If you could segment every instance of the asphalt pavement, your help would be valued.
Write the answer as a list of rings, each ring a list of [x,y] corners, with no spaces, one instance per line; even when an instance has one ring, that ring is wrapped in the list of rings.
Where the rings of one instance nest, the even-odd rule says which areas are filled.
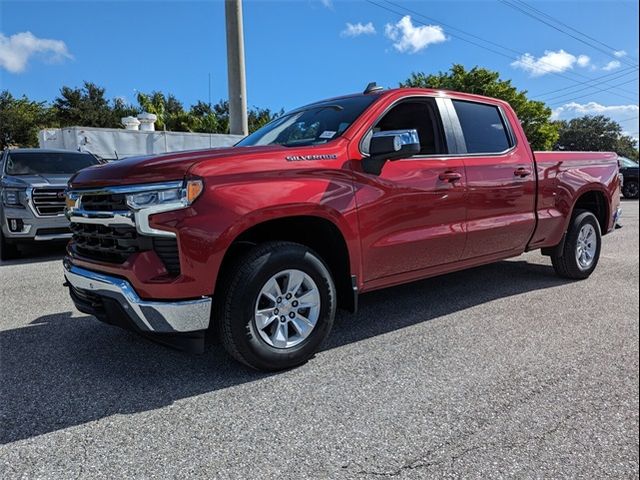
[[[0,478],[142,478],[299,479],[388,478],[638,478],[639,298],[638,201],[624,201],[624,228],[606,237],[599,267],[589,280],[574,283],[555,276],[548,259],[535,252],[508,261],[361,296],[358,315],[340,313],[328,343],[316,357],[300,368],[277,374],[256,373],[230,360],[219,345],[210,346],[203,355],[191,355],[162,347],[75,311],[62,284],[61,250],[29,252],[28,258],[0,264]]]

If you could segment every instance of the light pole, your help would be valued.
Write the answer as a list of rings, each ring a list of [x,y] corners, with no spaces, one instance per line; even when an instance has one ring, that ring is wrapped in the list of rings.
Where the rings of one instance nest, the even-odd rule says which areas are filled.
[[[228,77],[229,111],[229,126],[231,134],[248,135],[248,130],[245,65],[244,56],[243,23],[242,16],[242,0],[225,0],[226,35],[227,45]]]

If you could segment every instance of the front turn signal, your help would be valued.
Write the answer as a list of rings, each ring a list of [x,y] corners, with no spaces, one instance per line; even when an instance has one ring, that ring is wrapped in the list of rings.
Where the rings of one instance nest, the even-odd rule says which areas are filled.
[[[186,200],[188,204],[190,204],[197,199],[202,192],[204,188],[202,180],[198,179],[187,180],[186,189]]]

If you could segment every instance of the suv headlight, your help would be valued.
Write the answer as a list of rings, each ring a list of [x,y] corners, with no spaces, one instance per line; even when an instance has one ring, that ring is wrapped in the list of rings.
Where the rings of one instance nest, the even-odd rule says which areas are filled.
[[[2,202],[4,206],[13,207],[24,208],[22,200],[25,196],[25,189],[9,188],[2,188]]]
[[[203,192],[203,182],[199,179],[190,179],[183,185],[179,187],[167,188],[164,189],[160,187],[156,190],[152,190],[127,194],[126,198],[128,206],[135,210],[139,210],[147,208],[160,207],[164,210],[170,210],[172,206],[177,209],[191,205],[195,199]]]

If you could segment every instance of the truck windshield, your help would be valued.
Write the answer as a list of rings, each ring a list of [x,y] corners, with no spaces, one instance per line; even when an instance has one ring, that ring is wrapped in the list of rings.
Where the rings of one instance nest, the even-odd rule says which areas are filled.
[[[375,94],[367,94],[326,101],[309,105],[285,114],[271,122],[239,142],[237,146],[283,145],[289,147],[304,146],[322,144],[338,137],[379,97]]]
[[[15,152],[8,154],[5,170],[6,174],[16,176],[21,175],[66,174],[71,175],[84,168],[100,163],[93,155],[85,153],[65,152]]]
[[[622,168],[636,168],[638,167],[638,163],[632,160],[625,157],[618,157]]]

